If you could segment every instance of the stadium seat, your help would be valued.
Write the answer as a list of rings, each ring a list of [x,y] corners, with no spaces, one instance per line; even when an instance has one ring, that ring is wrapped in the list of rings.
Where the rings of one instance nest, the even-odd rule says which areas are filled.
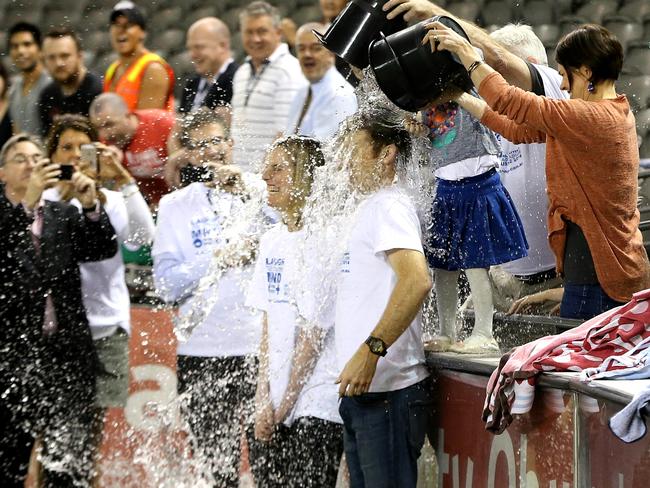
[[[227,24],[231,31],[237,30],[239,25],[239,14],[241,9],[238,7],[232,8],[222,14],[221,19],[223,21]]]
[[[110,38],[108,31],[99,31],[89,32],[81,36],[82,49],[95,53],[96,54],[110,52],[112,48]]]
[[[460,18],[468,20],[472,22],[476,22],[479,17],[480,7],[476,3],[468,1],[461,1],[452,3],[447,6],[447,10],[453,15]]]
[[[560,27],[560,31],[559,38],[576,29],[576,27],[589,21],[586,18],[577,16],[565,16],[560,19],[559,23]]]
[[[13,8],[5,12],[4,24],[9,28],[14,24],[18,22],[28,22],[40,26],[43,18],[43,11],[39,8],[33,9],[19,9]]]
[[[214,7],[207,6],[209,7],[202,7],[192,12],[187,14],[182,20],[183,26],[186,31],[194,22],[200,19],[205,17],[216,16],[221,18],[218,12],[215,11]]]
[[[637,0],[635,1],[627,2],[619,9],[618,14],[626,17],[632,20],[640,21],[642,19],[647,15],[650,14],[650,2],[647,0]]]
[[[44,17],[44,25],[40,26],[46,31],[51,28],[64,27],[71,27],[77,24],[81,19],[81,11],[67,9],[65,10],[52,10],[47,12]]]
[[[615,0],[592,0],[587,3],[576,11],[576,15],[585,18],[591,22],[600,24],[605,16],[616,12],[619,3]]]
[[[650,98],[650,76],[646,75],[640,75],[636,76],[622,76],[616,84],[618,92],[626,94],[629,101],[635,113],[648,107],[648,102]]]
[[[498,25],[502,26],[509,23],[513,19],[512,10],[512,4],[507,0],[492,0],[482,6],[480,15],[485,25]]]
[[[526,3],[522,11],[523,17],[526,23],[533,25],[554,24],[554,12],[553,5],[546,1],[542,0],[534,0]]]
[[[110,10],[104,9],[98,9],[87,13],[80,19],[77,25],[77,31],[81,33],[85,32],[92,33],[98,31],[103,31],[108,32],[109,26]]]
[[[560,30],[558,26],[553,24],[542,24],[540,25],[533,25],[532,27],[534,31],[537,36],[541,40],[545,47],[555,47],[559,38],[559,34]]]
[[[185,37],[185,31],[178,29],[171,29],[164,32],[160,32],[150,37],[148,41],[151,48],[155,50],[159,50],[167,52],[177,52],[184,49]]]
[[[246,54],[244,50],[242,42],[241,33],[238,31],[231,34],[231,49],[233,53],[233,57],[240,62],[245,58]]]
[[[631,74],[641,74],[650,75],[650,46],[646,43],[645,45],[636,47],[631,47],[626,54],[624,62],[624,72]]]
[[[183,9],[177,6],[177,7],[166,8],[153,14],[150,20],[148,27],[151,32],[163,33],[168,29],[178,26],[179,22],[183,16]]]
[[[642,141],[641,145],[639,149],[639,154],[641,159],[650,159],[650,135],[647,135]]]
[[[303,7],[296,11],[290,15],[291,17],[298,26],[308,22],[317,21],[321,20],[322,16],[322,13],[318,5],[313,5],[311,6]]]
[[[103,76],[110,64],[117,59],[117,55],[112,52],[108,52],[104,54],[95,58],[92,68],[92,71],[101,76]]]
[[[635,116],[637,133],[642,137],[645,137],[650,134],[650,109],[645,109],[638,112]]]
[[[630,22],[626,17],[617,16],[613,17],[609,17],[605,20],[604,25],[607,29],[613,33],[621,43],[625,52],[630,42],[638,40],[642,38],[644,29],[642,24],[635,22]]]

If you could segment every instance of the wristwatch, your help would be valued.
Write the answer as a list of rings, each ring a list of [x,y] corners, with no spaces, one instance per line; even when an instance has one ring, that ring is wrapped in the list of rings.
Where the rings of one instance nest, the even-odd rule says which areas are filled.
[[[370,352],[374,354],[382,357],[386,356],[387,352],[387,346],[383,340],[377,337],[369,336],[364,343],[368,345]]]

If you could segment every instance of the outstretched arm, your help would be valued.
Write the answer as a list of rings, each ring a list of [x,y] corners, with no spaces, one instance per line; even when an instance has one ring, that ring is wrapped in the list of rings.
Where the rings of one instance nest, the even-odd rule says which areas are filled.
[[[407,22],[418,22],[439,15],[451,17],[459,23],[468,36],[473,46],[481,48],[486,62],[502,75],[509,83],[528,91],[532,90],[532,80],[530,71],[526,62],[510,52],[502,45],[490,37],[487,32],[469,21],[456,17],[441,7],[427,0],[389,0],[382,9],[388,13],[387,18],[392,19],[402,14]]]

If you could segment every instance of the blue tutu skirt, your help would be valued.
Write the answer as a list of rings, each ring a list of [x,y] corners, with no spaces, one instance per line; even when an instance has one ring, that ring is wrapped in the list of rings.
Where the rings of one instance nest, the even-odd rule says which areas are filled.
[[[492,169],[484,174],[456,181],[451,181],[438,179],[436,194],[432,208],[432,224],[424,236],[427,258],[431,267],[452,271],[464,269],[483,268],[508,262],[527,256],[528,245],[521,221],[508,192],[503,186],[496,170]]]

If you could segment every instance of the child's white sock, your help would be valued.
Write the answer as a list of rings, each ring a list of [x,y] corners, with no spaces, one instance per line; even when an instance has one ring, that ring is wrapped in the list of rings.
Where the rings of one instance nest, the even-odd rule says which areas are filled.
[[[440,269],[435,269],[435,284],[437,307],[440,324],[440,334],[449,337],[453,343],[456,339],[456,320],[458,296],[458,283],[459,271],[448,271]]]
[[[472,297],[475,315],[475,324],[472,332],[472,336],[481,335],[488,338],[492,338],[493,318],[494,309],[491,285],[489,280],[488,269],[478,268],[464,270],[468,279]]]

